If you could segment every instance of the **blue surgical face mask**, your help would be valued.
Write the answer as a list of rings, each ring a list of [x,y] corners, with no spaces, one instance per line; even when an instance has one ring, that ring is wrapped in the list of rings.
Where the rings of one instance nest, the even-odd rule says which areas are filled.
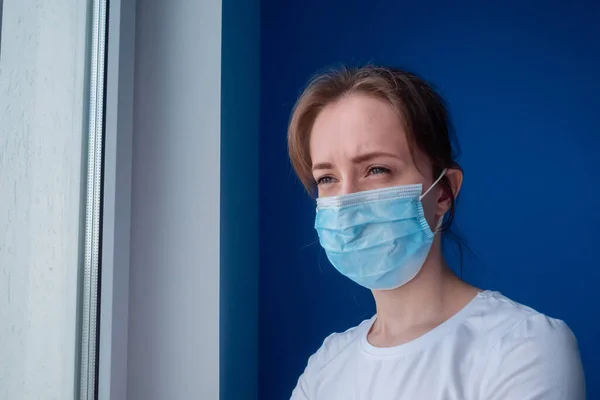
[[[445,175],[445,169],[440,176],[428,190],[422,195],[422,184],[402,186],[373,190],[338,196],[318,198],[315,225],[321,245],[324,249],[329,260],[338,271],[358,284],[373,290],[385,290],[398,288],[413,279],[421,269],[429,253],[435,235],[425,218],[421,200],[439,181]],[[444,219],[440,218],[436,232]]]

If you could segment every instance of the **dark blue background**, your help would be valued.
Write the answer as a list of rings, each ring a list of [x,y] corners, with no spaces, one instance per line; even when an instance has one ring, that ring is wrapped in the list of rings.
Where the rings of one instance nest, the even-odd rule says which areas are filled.
[[[221,103],[220,222],[220,360],[219,364],[220,386],[219,400],[257,399],[258,332],[259,241],[258,200],[259,127],[260,55],[260,0],[222,0],[222,12]],[[205,174],[215,172],[206,170],[198,173]]]
[[[259,373],[259,399],[264,400],[288,398],[308,359],[329,333],[349,328],[375,311],[370,294],[334,272],[320,249],[313,229],[314,205],[292,173],[286,153],[286,125],[295,100],[307,79],[317,70],[337,62],[356,64],[371,62],[401,66],[417,72],[437,86],[448,101],[462,149],[460,161],[466,173],[455,224],[474,252],[464,254],[463,278],[481,288],[499,290],[510,297],[567,322],[579,339],[590,399],[600,398],[600,311],[600,274],[597,254],[600,220],[598,177],[600,99],[600,2],[534,1],[469,2],[415,1],[261,0],[260,216]],[[460,269],[456,251],[448,255],[454,268]]]

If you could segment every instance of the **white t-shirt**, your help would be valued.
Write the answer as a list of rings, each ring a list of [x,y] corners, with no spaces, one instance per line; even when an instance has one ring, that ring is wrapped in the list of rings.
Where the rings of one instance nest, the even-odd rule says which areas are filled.
[[[399,346],[388,348],[376,348],[368,342],[367,335],[374,321],[374,317],[343,333],[335,333],[326,338],[322,346],[309,360],[307,366],[291,396],[292,400],[541,400],[585,400],[585,382],[577,342],[571,331],[563,321],[550,318],[530,308],[514,302],[497,292],[485,291],[479,293],[469,304],[448,320],[422,336]]]

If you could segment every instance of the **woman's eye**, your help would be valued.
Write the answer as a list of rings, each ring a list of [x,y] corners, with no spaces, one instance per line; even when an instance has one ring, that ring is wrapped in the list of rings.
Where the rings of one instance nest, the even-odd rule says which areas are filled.
[[[317,185],[328,184],[333,182],[333,178],[329,176],[325,176],[318,179],[317,180]]]
[[[390,172],[390,170],[386,168],[382,167],[373,167],[369,169],[369,175],[374,175],[388,173]]]

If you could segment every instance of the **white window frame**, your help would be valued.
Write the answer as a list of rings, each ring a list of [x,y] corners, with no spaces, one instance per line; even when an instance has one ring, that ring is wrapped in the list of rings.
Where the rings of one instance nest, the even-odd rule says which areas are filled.
[[[111,0],[109,10],[108,44],[106,78],[106,94],[103,208],[100,313],[98,383],[98,400],[110,399],[114,400],[127,399],[128,331],[131,197],[133,115],[136,0]]]

